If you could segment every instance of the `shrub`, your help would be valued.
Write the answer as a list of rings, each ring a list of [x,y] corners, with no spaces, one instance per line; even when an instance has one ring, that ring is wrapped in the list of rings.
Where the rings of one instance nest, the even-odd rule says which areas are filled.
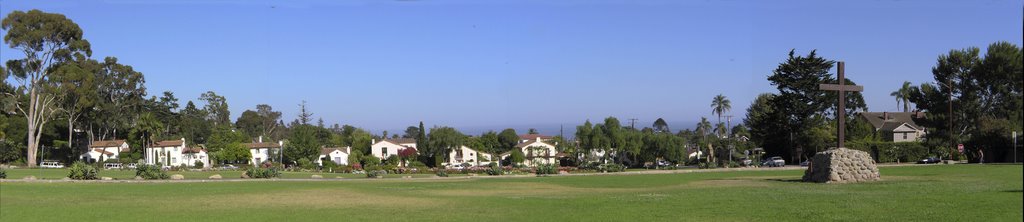
[[[70,169],[68,177],[72,179],[79,180],[93,180],[98,179],[98,173],[95,167],[80,161],[76,161],[78,162],[73,163]]]
[[[314,169],[315,167],[315,166],[313,162],[306,158],[301,158],[296,161],[298,166],[302,169]]]
[[[613,163],[607,163],[609,164],[604,164],[599,166],[600,169],[609,172],[624,172],[625,170],[625,166],[621,164]]]
[[[169,179],[169,175],[162,171],[159,166],[146,164],[141,164],[136,166],[136,176],[149,180],[154,179]]]
[[[554,164],[539,164],[536,168],[535,173],[538,175],[545,175],[556,174],[558,173],[557,168]]]
[[[5,179],[6,177],[6,169],[2,168],[0,168],[0,179]]]
[[[383,170],[372,170],[366,172],[366,176],[369,178],[375,178],[378,176],[383,176],[387,174],[387,171]]]
[[[194,168],[202,169],[204,167],[204,163],[202,161],[198,160],[197,159],[194,163]]]
[[[245,172],[250,178],[273,178],[280,177],[281,173],[277,168],[266,168],[250,167],[252,168],[248,168]]]
[[[447,170],[446,170],[442,168],[437,168],[439,169],[436,169],[435,175],[441,177],[447,177],[449,176]]]
[[[503,170],[503,169],[496,164],[492,163],[488,169],[486,171],[487,174],[490,175],[502,175],[504,171]]]

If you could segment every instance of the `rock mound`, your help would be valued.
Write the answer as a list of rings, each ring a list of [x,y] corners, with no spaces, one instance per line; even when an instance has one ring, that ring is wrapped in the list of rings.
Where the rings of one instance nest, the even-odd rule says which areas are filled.
[[[183,180],[184,178],[184,176],[180,174],[173,174],[175,175],[171,175],[170,178],[172,180]]]
[[[867,152],[843,148],[839,148],[819,152],[809,161],[810,163],[803,177],[803,181],[807,182],[830,183],[850,183],[880,180],[880,175],[873,159]]]
[[[219,174],[215,174],[208,177],[210,179],[222,179],[222,176]]]

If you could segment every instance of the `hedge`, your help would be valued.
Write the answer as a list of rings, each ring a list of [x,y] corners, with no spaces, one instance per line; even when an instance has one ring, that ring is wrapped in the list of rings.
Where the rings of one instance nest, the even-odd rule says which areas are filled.
[[[882,163],[897,162],[914,162],[935,155],[929,153],[929,148],[920,142],[889,142],[867,141],[852,141],[845,144],[847,148],[865,151],[871,154],[876,161]]]

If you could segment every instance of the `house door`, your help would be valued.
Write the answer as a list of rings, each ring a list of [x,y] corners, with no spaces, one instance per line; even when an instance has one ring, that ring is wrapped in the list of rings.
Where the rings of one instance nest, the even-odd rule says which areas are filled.
[[[341,159],[340,157],[336,157],[335,156],[334,161],[336,164],[340,164],[341,160]]]

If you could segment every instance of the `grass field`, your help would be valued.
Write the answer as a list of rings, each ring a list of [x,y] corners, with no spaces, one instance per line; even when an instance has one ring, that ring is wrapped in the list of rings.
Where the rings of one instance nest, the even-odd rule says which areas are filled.
[[[1022,221],[1022,165],[937,165],[915,167],[882,167],[883,182],[856,184],[815,184],[795,182],[803,173],[797,170],[764,171],[709,172],[678,174],[448,179],[309,181],[264,181],[189,183],[36,183],[0,182],[0,221],[190,221],[194,220],[239,221],[310,221],[314,220],[347,221],[782,221]]]

